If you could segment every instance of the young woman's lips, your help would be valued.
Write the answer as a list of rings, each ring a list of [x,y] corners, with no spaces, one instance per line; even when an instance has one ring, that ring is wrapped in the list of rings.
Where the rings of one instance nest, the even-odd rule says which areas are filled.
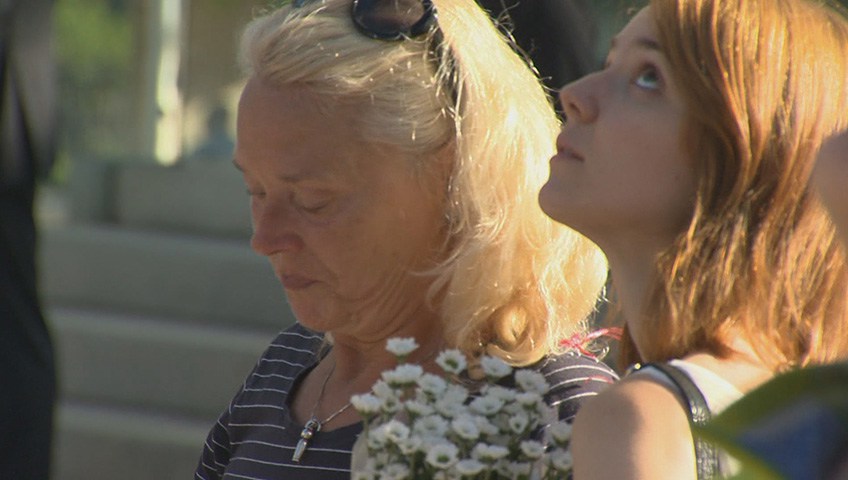
[[[301,290],[306,288],[310,286],[316,282],[310,278],[293,275],[280,275],[279,279],[283,286],[287,290]]]
[[[575,161],[583,162],[584,158],[575,150],[571,147],[561,134],[558,138],[556,143],[557,151],[555,158],[565,159]]]

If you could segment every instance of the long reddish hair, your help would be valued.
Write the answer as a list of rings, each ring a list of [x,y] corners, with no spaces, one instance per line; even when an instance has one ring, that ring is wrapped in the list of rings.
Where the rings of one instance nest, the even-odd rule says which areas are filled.
[[[690,224],[673,245],[661,254],[646,310],[649,323],[639,341],[643,358],[637,358],[629,333],[625,335],[622,362],[667,360],[701,350],[724,356],[730,351],[731,335],[743,335],[774,370],[836,360],[848,355],[848,286],[845,254],[835,237],[833,226],[806,183],[823,137],[848,124],[848,21],[843,13],[819,0],[652,0],[649,6],[658,26],[660,40],[690,113],[684,132],[684,145],[696,160],[697,196]]]

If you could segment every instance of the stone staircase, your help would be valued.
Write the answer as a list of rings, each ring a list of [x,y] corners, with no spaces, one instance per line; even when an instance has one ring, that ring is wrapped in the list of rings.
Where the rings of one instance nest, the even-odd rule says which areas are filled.
[[[207,432],[276,332],[293,322],[280,287],[266,261],[248,249],[249,219],[243,183],[231,165],[225,163],[199,163],[170,168],[147,165],[111,165],[88,169],[84,181],[74,183],[44,204],[65,206],[70,217],[43,215],[41,241],[41,285],[56,349],[60,393],[52,480],[151,480],[190,479]]]

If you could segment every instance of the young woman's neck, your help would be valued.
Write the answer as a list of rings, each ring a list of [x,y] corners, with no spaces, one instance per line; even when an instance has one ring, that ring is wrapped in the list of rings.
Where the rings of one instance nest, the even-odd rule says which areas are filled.
[[[656,276],[656,263],[654,255],[619,255],[611,254],[606,252],[608,257],[615,297],[623,317],[630,331],[637,349],[641,351],[642,346],[639,344],[640,332],[644,325],[649,288]]]

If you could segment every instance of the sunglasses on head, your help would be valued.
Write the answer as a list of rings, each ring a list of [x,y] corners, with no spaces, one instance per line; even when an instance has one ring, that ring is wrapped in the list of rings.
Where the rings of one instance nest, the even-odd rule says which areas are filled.
[[[401,40],[405,38],[414,38],[426,33],[434,23],[436,15],[431,0],[353,0],[351,16],[354,24],[360,32],[371,38],[382,40]],[[292,5],[297,8],[313,0],[294,0]]]

